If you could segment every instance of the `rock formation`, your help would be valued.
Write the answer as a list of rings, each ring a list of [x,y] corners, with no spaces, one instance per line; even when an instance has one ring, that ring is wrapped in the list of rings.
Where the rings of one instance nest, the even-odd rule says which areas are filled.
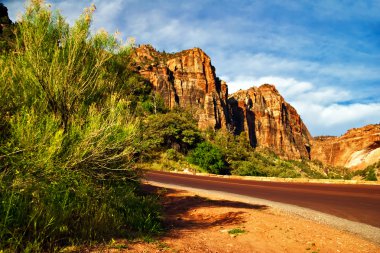
[[[200,49],[196,48],[172,54],[158,52],[152,46],[143,45],[135,49],[134,54],[135,66],[141,75],[150,81],[156,92],[160,94],[169,108],[177,106],[188,108],[193,111],[194,115],[198,120],[200,129],[213,128],[233,128],[237,134],[245,131],[252,147],[268,147],[281,156],[292,159],[309,158],[311,136],[295,109],[285,101],[273,85],[264,85],[258,88],[254,87],[246,91],[240,91],[230,96],[227,102],[227,84],[216,77],[215,70],[209,57]]]
[[[228,102],[230,106],[231,117],[236,135],[244,131],[247,135],[250,142],[251,146],[256,147],[256,146],[267,147],[283,157],[291,159],[305,158],[310,159],[310,142],[312,138],[308,130],[302,121],[301,117],[293,107],[285,101],[273,85],[266,84],[259,87],[253,87],[247,90],[241,90],[229,96]]]
[[[361,169],[380,160],[380,124],[370,125],[363,127],[349,130],[343,135],[339,137],[316,137],[313,142],[311,153],[311,158],[319,160],[324,163],[336,166],[342,166],[354,169]]]
[[[236,134],[245,133],[252,147],[265,147],[269,148],[282,157],[290,159],[298,159],[302,158],[319,160],[326,164],[356,168],[361,168],[380,159],[380,125],[373,125],[351,130],[341,137],[326,137],[313,139],[298,113],[291,105],[286,102],[273,85],[266,84],[259,87],[253,87],[247,90],[241,90],[229,96],[226,83],[217,78],[209,57],[201,49],[196,48],[176,53],[157,52],[151,45],[142,45],[134,50],[133,56],[135,69],[149,81],[154,89],[163,99],[169,108],[173,108],[177,106],[189,109],[198,120],[198,124],[201,129],[210,128],[214,129],[223,128],[233,129]]]
[[[226,127],[228,120],[227,108],[226,104],[227,100],[227,85],[216,77],[214,68],[209,57],[201,49],[197,48],[183,51],[178,53],[170,54],[157,52],[152,46],[147,45],[143,45],[135,49],[134,56],[136,67],[140,74],[149,80],[157,93],[160,94],[169,108],[173,108],[177,106],[190,109],[198,120],[200,129]]]

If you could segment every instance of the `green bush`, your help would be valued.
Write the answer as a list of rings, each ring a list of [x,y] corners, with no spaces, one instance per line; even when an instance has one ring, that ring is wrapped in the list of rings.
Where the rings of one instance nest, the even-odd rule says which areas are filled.
[[[301,176],[299,172],[299,168],[292,163],[294,162],[290,160],[288,161],[280,159],[275,155],[271,152],[269,152],[265,151],[254,151],[246,161],[236,161],[232,163],[232,174],[236,175],[249,176],[262,176],[271,177],[292,178],[296,178]]]
[[[203,142],[198,144],[196,148],[190,152],[187,158],[189,163],[197,165],[202,169],[209,173],[220,174],[226,173],[225,171],[226,167],[225,162],[223,156],[221,152],[218,148],[207,142]]]
[[[222,129],[215,132],[215,136],[213,139],[213,143],[222,151],[223,155],[228,163],[239,160],[244,160],[248,158],[251,151],[252,153],[254,149],[250,147],[247,138],[243,132],[240,136],[235,136],[234,134]]]
[[[364,180],[371,181],[377,181],[378,179],[376,173],[379,168],[380,170],[380,162],[378,162],[373,164],[372,164],[361,170],[358,170],[353,173],[353,176],[361,176]]]
[[[40,115],[33,112],[22,111],[11,119],[11,136],[1,148],[2,161],[1,174],[0,247],[12,250],[26,250],[39,251],[43,248],[51,250],[57,246],[94,240],[105,240],[115,236],[126,235],[137,232],[146,233],[157,231],[160,225],[157,205],[153,199],[137,196],[134,191],[137,186],[138,174],[132,167],[133,163],[134,148],[131,144],[138,130],[134,121],[129,120],[121,106],[113,105],[111,110],[100,113],[92,108],[83,125],[73,121],[70,130],[65,133],[60,127],[60,121],[50,114]]]
[[[25,252],[58,251],[62,246],[96,240],[103,241],[119,236],[129,236],[159,232],[159,208],[154,198],[138,195],[140,173],[135,167],[141,133],[139,120],[130,113],[130,104],[125,94],[131,94],[128,89],[137,84],[126,69],[110,70],[114,58],[125,54],[128,50],[121,48],[115,39],[102,32],[91,37],[89,32],[91,19],[91,10],[86,10],[73,27],[69,27],[58,13],[51,13],[41,1],[32,1],[20,23],[15,52],[7,52],[0,55],[0,126],[1,130],[0,143],[0,251],[11,252]]]
[[[232,165],[231,165],[233,169],[232,172],[232,174],[236,175],[245,176],[269,176],[269,173],[262,168],[259,164],[249,161],[239,161],[232,163]]]
[[[180,156],[180,154],[174,149],[169,149],[167,150],[166,150],[165,154],[165,158],[171,160],[178,161]]]
[[[177,110],[162,114],[157,114],[151,115],[144,121],[143,130],[143,142],[145,146],[143,148],[145,152],[156,150],[160,151],[168,149],[174,149],[183,153],[187,153],[187,151],[193,148],[200,142],[202,138],[196,122],[190,114],[184,111]]]
[[[365,180],[370,181],[375,181],[379,180],[377,178],[375,169],[370,169],[368,172],[367,176],[366,174]]]
[[[322,179],[327,177],[323,172],[312,169],[312,167],[313,163],[314,163],[317,168],[323,169],[323,165],[320,163],[312,162],[313,161],[302,160],[298,161],[292,160],[290,162],[297,168],[301,171],[300,172],[305,174],[310,178]]]

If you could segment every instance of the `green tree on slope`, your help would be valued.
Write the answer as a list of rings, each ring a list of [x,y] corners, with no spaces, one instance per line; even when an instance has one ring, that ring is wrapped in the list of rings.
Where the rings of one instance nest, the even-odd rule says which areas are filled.
[[[196,148],[192,151],[190,153],[188,157],[188,161],[193,164],[197,165],[201,168],[207,172],[215,174],[221,174],[225,173],[226,165],[223,156],[221,152],[218,148],[207,142],[203,142],[198,144]]]

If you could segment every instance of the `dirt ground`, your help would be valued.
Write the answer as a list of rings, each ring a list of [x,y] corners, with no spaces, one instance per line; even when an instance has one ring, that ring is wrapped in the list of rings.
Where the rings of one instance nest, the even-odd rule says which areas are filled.
[[[371,253],[380,252],[380,246],[352,234],[296,216],[281,212],[275,209],[261,205],[255,205],[219,199],[210,199],[186,191],[161,188],[146,185],[146,190],[161,193],[165,216],[164,219],[167,232],[157,239],[150,242],[136,241],[132,242],[125,240],[116,240],[113,244],[92,249],[91,252],[194,252],[211,252],[215,253],[232,252],[308,252],[312,253],[333,252],[366,252]]]

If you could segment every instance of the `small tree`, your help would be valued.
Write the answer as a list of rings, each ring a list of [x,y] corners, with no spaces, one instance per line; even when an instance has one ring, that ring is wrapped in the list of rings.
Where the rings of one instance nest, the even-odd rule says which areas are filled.
[[[195,147],[195,145],[201,141],[201,135],[199,130],[197,127],[196,122],[187,112],[180,112],[172,111],[165,114],[156,114],[149,116],[145,122],[145,128],[143,132],[143,141],[147,144],[149,149],[153,149],[172,148],[178,151],[185,153],[190,149]]]
[[[15,60],[21,68],[17,69],[21,79],[27,79],[30,84],[42,101],[46,101],[46,105],[50,111],[53,111],[60,120],[64,131],[67,131],[75,113],[83,109],[83,104],[90,104],[102,98],[98,91],[103,89],[103,86],[112,86],[116,81],[116,75],[108,77],[105,69],[107,62],[112,58],[114,53],[124,50],[115,38],[102,31],[90,37],[90,28],[94,6],[87,8],[71,28],[59,13],[52,13],[43,2],[35,0],[27,9],[19,25],[19,33],[16,49],[18,56]],[[103,78],[107,75],[107,81]]]
[[[224,171],[226,167],[224,159],[222,154],[220,150],[211,144],[207,142],[203,142],[199,144],[198,144],[196,148],[191,152],[190,153],[188,157],[188,162],[197,165],[204,170],[208,172],[216,174],[221,174],[226,172]]]

